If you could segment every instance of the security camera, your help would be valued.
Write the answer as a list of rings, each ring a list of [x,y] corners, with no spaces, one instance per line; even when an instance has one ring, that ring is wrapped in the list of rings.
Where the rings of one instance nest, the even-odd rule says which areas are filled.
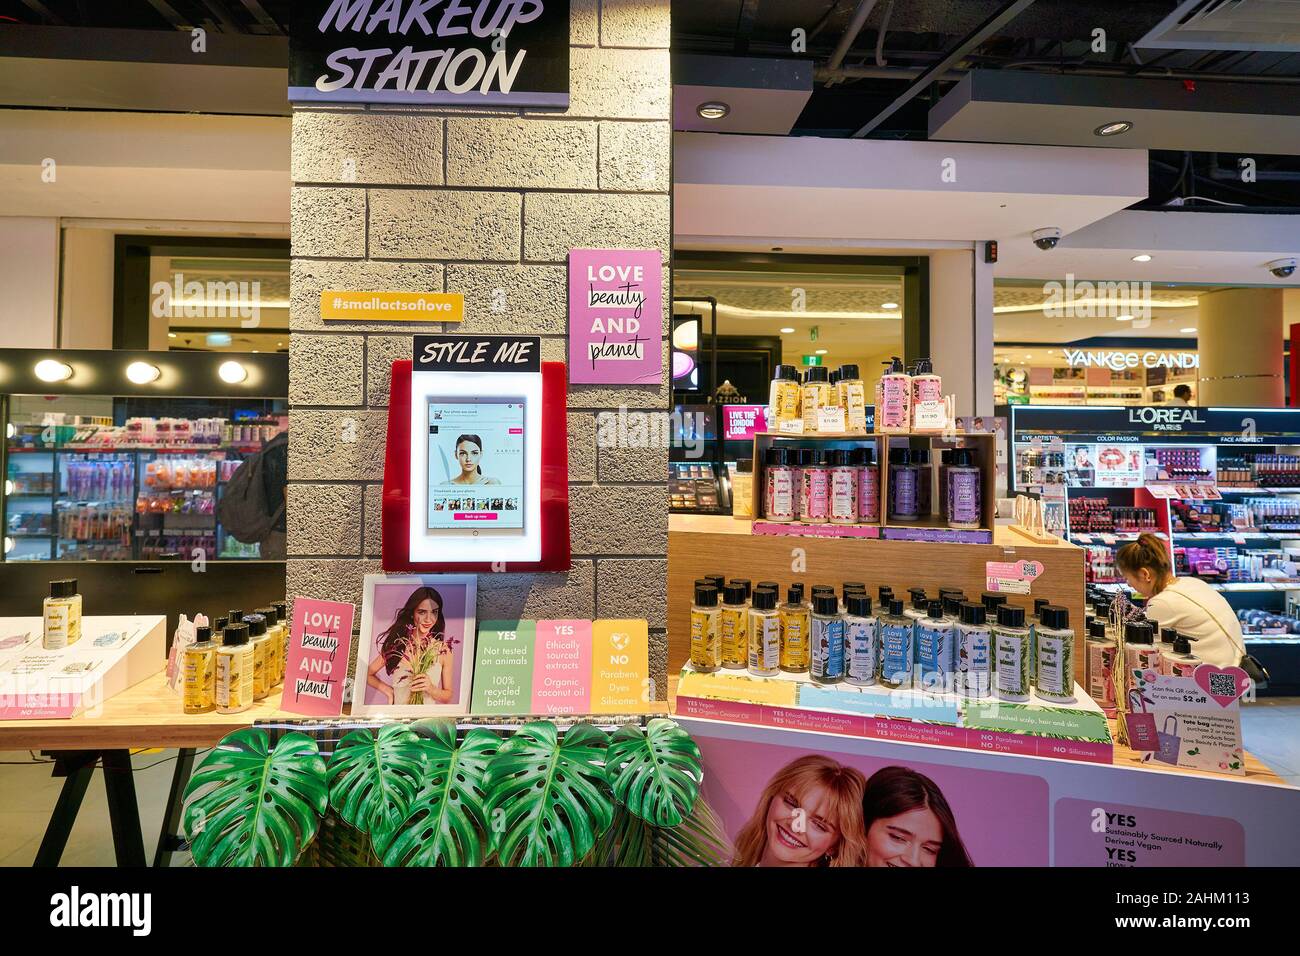
[[[1056,227],[1047,227],[1035,230],[1032,234],[1032,239],[1035,245],[1040,249],[1046,251],[1055,248],[1059,242],[1062,234],[1060,229]]]
[[[1295,271],[1297,262],[1295,258],[1284,258],[1271,261],[1266,265],[1272,275],[1278,278],[1286,278],[1291,276]]]

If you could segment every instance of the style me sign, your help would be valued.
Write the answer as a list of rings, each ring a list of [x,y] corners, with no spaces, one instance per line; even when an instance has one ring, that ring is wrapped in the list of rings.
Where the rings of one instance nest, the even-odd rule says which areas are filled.
[[[1082,368],[1097,367],[1120,371],[1141,367],[1152,368],[1199,369],[1199,354],[1184,352],[1175,352],[1103,350],[1095,351],[1065,349],[1064,354],[1069,367]]]
[[[300,102],[437,104],[567,108],[569,104],[569,0],[294,0],[290,38],[289,100]]]

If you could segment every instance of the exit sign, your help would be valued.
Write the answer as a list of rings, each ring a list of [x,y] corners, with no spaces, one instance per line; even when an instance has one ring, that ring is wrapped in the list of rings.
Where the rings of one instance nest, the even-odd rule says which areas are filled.
[[[802,355],[802,364],[806,366],[822,366],[822,356],[818,355]]]

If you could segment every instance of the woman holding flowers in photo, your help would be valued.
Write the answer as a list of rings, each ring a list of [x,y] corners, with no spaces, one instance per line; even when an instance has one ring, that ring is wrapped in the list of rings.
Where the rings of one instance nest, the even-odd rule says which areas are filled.
[[[367,676],[367,688],[374,688],[386,703],[399,705],[444,704],[453,700],[452,679],[452,645],[456,642],[447,636],[441,594],[431,587],[419,587],[412,592],[388,628],[377,639],[379,654],[370,664]],[[380,676],[381,667],[388,680]]]

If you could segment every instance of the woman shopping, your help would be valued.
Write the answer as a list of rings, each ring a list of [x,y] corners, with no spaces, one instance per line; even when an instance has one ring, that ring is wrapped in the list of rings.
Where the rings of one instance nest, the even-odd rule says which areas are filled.
[[[1190,641],[1193,654],[1203,662],[1220,667],[1236,666],[1245,652],[1240,623],[1227,601],[1205,581],[1191,576],[1174,577],[1166,542],[1153,534],[1147,533],[1116,551],[1116,564],[1129,586],[1148,599],[1146,610],[1147,617],[1159,623],[1162,628],[1172,628]]]

